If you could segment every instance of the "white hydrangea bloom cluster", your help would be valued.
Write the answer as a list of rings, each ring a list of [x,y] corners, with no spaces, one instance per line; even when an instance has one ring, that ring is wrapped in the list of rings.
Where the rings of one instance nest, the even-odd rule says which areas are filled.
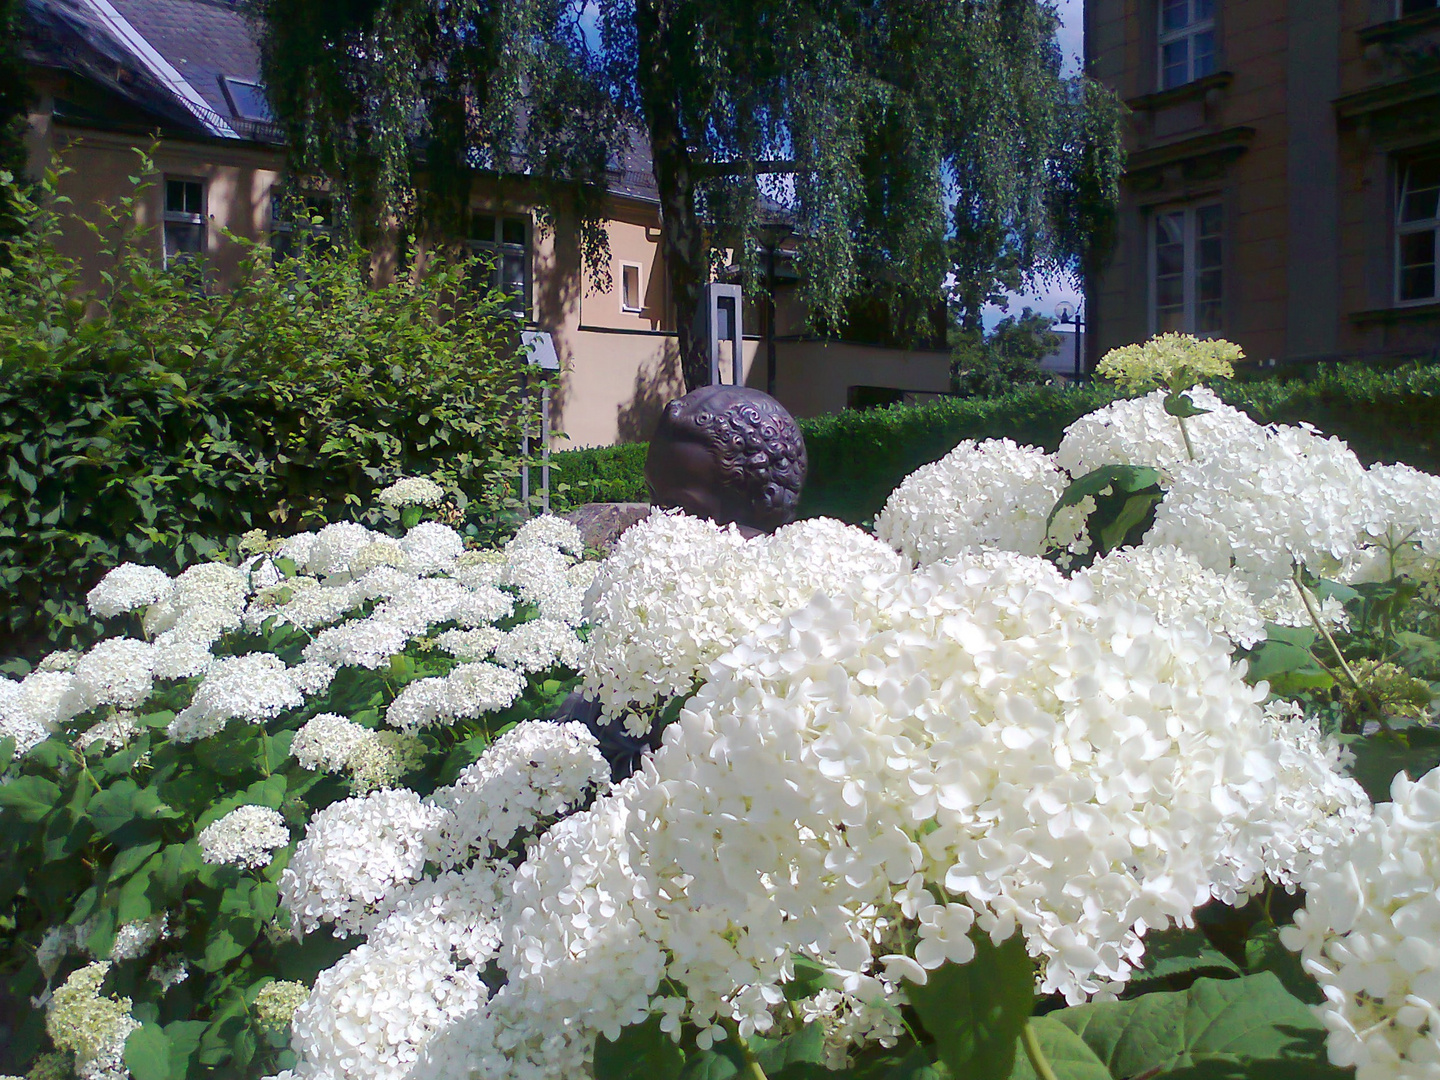
[[[125,637],[101,640],[77,661],[72,672],[75,680],[75,691],[81,695],[85,710],[100,705],[111,705],[132,710],[149,696],[153,687],[152,672],[154,661],[154,649],[149,643]]]
[[[1077,478],[1105,465],[1149,465],[1161,470],[1163,484],[1168,485],[1178,468],[1189,461],[1179,420],[1164,411],[1165,390],[1159,390],[1141,397],[1121,399],[1081,417],[1068,427],[1054,457],[1058,465]],[[1185,394],[1195,406],[1208,411],[1184,421],[1198,459],[1239,440],[1251,441],[1258,426],[1242,411],[1224,403],[1207,387],[1194,387]]]
[[[509,632],[493,648],[495,663],[526,673],[543,672],[557,665],[572,667],[577,663],[582,643],[570,624],[557,620],[541,617],[522,624]]]
[[[266,984],[257,992],[254,1004],[256,1019],[262,1027],[274,1029],[289,1029],[295,1010],[309,997],[309,988],[303,983],[287,980],[278,980]]]
[[[445,491],[439,484],[426,477],[402,477],[379,492],[377,498],[381,504],[397,508],[408,506],[417,506],[434,507],[444,501]]]
[[[386,723],[405,732],[413,732],[423,727],[451,723],[457,719],[471,718],[509,707],[523,692],[526,685],[524,676],[515,671],[484,661],[460,664],[446,676],[424,678],[408,684],[388,707],[385,714]]]
[[[221,659],[214,664],[196,689],[190,704],[171,721],[166,731],[176,742],[190,742],[218,733],[234,718],[253,723],[263,722],[303,703],[305,695],[283,661],[273,654],[259,652]]]
[[[0,677],[0,738],[14,738],[17,756],[22,756],[48,737],[55,728],[77,715],[84,707],[83,695],[77,692],[75,676],[68,672],[36,670],[19,681]]]
[[[1214,633],[1223,635],[1238,646],[1250,647],[1265,638],[1264,622],[1249,592],[1233,577],[1204,568],[1194,556],[1175,546],[1147,546],[1117,549],[1096,560],[1092,565],[1075,576],[1088,582],[1100,598],[1132,599],[1152,610],[1160,621],[1168,623],[1186,619],[1197,620]]]
[[[150,605],[169,593],[172,585],[171,577],[160,569],[127,562],[112,569],[86,596],[88,609],[98,617],[106,619]]]
[[[586,693],[600,699],[612,715],[628,714],[626,724],[637,735],[650,726],[649,710],[673,696],[690,693],[705,667],[748,632],[801,606],[817,593],[839,591],[852,582],[899,574],[905,566],[894,551],[859,529],[826,519],[809,519],[748,541],[732,526],[721,527],[681,513],[657,513],[628,529],[598,572],[586,598],[587,616],[592,626],[579,661]]]
[[[269,865],[274,851],[290,843],[290,834],[280,811],[257,805],[243,805],[231,811],[202,829],[197,837],[204,861],[208,863],[259,869]]]
[[[140,1024],[131,1015],[131,999],[102,995],[101,987],[111,965],[107,962],[98,962],[75,970],[50,998],[46,1014],[46,1029],[57,1049],[75,1054],[75,1072],[79,1080],[128,1080],[130,1073],[123,1060],[125,1041]]]
[[[440,825],[429,860],[445,869],[510,846],[516,836],[533,832],[583,801],[590,792],[607,785],[610,773],[594,736],[581,723],[524,722],[502,736],[475,762],[463,769],[453,785],[435,790],[428,801],[450,812]]]
[[[1362,557],[1370,564],[1357,569],[1356,580],[1387,580],[1401,573],[1422,579],[1433,575],[1440,556],[1440,477],[1402,464],[1372,466],[1367,470],[1371,492],[1365,531],[1371,543]]]
[[[1052,457],[1036,447],[1020,446],[1007,438],[982,441],[964,440],[940,460],[917,469],[898,486],[875,521],[876,535],[921,566],[979,548],[998,548],[1038,557],[1046,548],[1046,520],[1071,479]]]
[[[583,537],[578,527],[566,519],[548,513],[531,518],[517,531],[509,547],[516,549],[533,545],[548,547],[567,555],[578,557],[583,553],[584,545]]]
[[[297,936],[307,934],[328,921],[337,936],[364,932],[377,921],[381,904],[399,889],[419,879],[438,827],[447,813],[440,807],[424,803],[415,792],[405,789],[386,789],[334,803],[314,815],[280,880],[281,899],[290,912]]]
[[[1391,802],[1378,804],[1368,825],[1344,837],[1334,855],[1313,865],[1303,879],[1307,902],[1281,934],[1283,943],[1300,952],[1304,969],[1319,982],[1327,1001],[1316,1009],[1326,1028],[1329,1059],[1340,1067],[1356,1066],[1357,1080],[1426,1080],[1440,1074],[1440,865],[1440,770],[1433,770],[1416,782],[1401,772],[1392,783]]]
[[[489,656],[506,636],[506,632],[492,627],[481,627],[474,629],[462,630],[458,629],[445,631],[436,636],[435,641],[438,647],[463,660],[480,660]]]
[[[146,920],[137,920],[123,924],[116,932],[109,959],[120,961],[135,959],[150,951],[156,942],[169,936],[169,924],[168,913],[163,912]]]
[[[314,771],[339,772],[350,767],[358,751],[374,734],[360,724],[334,713],[321,713],[306,721],[297,731],[291,745],[291,752],[302,767]]]

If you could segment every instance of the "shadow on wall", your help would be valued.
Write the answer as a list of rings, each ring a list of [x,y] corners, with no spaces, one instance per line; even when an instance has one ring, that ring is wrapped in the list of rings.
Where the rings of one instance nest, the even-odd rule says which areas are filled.
[[[632,396],[617,410],[617,424],[619,443],[647,442],[653,433],[661,411],[668,402],[684,394],[684,388],[678,372],[678,354],[674,342],[667,342],[664,352],[656,364],[644,363],[637,368]]]

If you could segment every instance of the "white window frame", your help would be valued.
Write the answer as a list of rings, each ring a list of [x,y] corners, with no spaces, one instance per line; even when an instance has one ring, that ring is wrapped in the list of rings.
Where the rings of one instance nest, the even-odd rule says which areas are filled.
[[[1219,0],[1211,0],[1210,16],[1196,20],[1194,16],[1195,6],[1205,0],[1185,0],[1190,21],[1177,29],[1166,31],[1164,27],[1164,15],[1166,0],[1155,0],[1157,41],[1156,56],[1157,71],[1156,75],[1157,89],[1161,91],[1182,86],[1213,73],[1216,69],[1215,63],[1218,46],[1215,36],[1216,22],[1213,5]],[[1183,40],[1187,42],[1186,77],[1177,83],[1166,86],[1165,50],[1167,46]],[[1208,71],[1196,73],[1196,63],[1195,38],[1208,31],[1212,36],[1211,65]]]
[[[177,262],[204,257],[208,244],[207,212],[208,208],[208,185],[204,177],[164,174],[163,179],[162,202],[162,228],[161,247],[163,264],[166,269],[173,269],[169,246],[169,230],[172,225],[198,226],[200,239],[199,250],[192,256],[188,255],[183,259],[177,257],[172,261]],[[169,210],[170,187],[172,183],[197,185],[200,190],[200,209],[198,213]]]
[[[1147,229],[1148,318],[1151,334],[1160,333],[1158,245],[1162,218],[1174,215],[1182,216],[1182,300],[1180,332],[1204,336],[1223,333],[1226,314],[1226,217],[1223,201],[1212,199],[1189,204],[1157,207],[1150,216]],[[1201,213],[1214,208],[1220,212],[1220,262],[1214,266],[1199,266],[1200,246],[1199,222]],[[1219,326],[1200,329],[1200,310],[1199,281],[1201,273],[1207,270],[1219,273],[1221,283],[1219,303]]]
[[[644,302],[643,265],[636,262],[620,261],[620,303],[621,311],[625,313],[638,314],[644,310]],[[625,279],[626,271],[631,269],[635,270],[635,295],[633,304],[626,304],[626,298]]]
[[[1440,297],[1440,204],[1436,209],[1434,217],[1407,222],[1402,221],[1411,169],[1418,163],[1440,162],[1440,154],[1433,156],[1428,154],[1401,162],[1397,171],[1395,219],[1394,268],[1394,298],[1397,306],[1408,306],[1434,304]],[[1432,239],[1435,270],[1431,294],[1427,297],[1402,298],[1402,278],[1401,247],[1404,237],[1430,232]]]
[[[490,283],[493,288],[502,289],[504,268],[503,261],[506,254],[519,254],[522,259],[522,285],[515,313],[527,321],[531,319],[532,303],[532,261],[531,252],[534,224],[530,214],[510,212],[489,208],[471,208],[470,221],[467,228],[466,246],[472,253],[492,256],[494,260]],[[523,244],[516,244],[503,241],[505,221],[520,222],[523,226]],[[474,236],[475,218],[488,218],[493,221],[494,231],[491,240]]]

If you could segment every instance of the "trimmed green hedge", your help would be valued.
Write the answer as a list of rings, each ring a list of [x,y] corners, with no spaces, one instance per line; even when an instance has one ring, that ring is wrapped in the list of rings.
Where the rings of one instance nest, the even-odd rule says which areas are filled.
[[[1092,385],[1081,388],[1031,387],[994,399],[953,399],[923,406],[844,412],[801,421],[809,455],[810,476],[801,505],[801,516],[830,516],[858,524],[868,523],[900,480],[920,466],[941,457],[963,439],[1008,438],[1054,450],[1069,423],[1117,397],[1110,386]],[[1381,370],[1356,365],[1325,368],[1302,379],[1268,379],[1217,385],[1220,396],[1261,422],[1308,423],[1347,440],[1365,463],[1402,461],[1427,471],[1440,472],[1440,451],[1435,443],[1440,426],[1440,364]],[[569,451],[555,455],[555,483],[569,483],[569,501],[644,501],[644,443],[611,448]]]

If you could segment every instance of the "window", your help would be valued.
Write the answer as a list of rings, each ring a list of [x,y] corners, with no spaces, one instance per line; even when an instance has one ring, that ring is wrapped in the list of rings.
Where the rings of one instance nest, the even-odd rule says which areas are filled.
[[[1220,333],[1223,328],[1223,281],[1222,208],[1217,204],[1160,211],[1154,217],[1151,257],[1152,297],[1152,323],[1155,333],[1171,331],[1204,334]]]
[[[1440,261],[1440,155],[1411,162],[1402,167],[1399,180],[1397,227],[1397,300],[1402,303],[1440,299],[1440,289],[1437,285],[1437,265]]]
[[[220,81],[227,100],[235,117],[240,119],[261,122],[272,122],[273,116],[263,86],[257,82],[221,76]]]
[[[1398,17],[1403,17],[1427,11],[1436,10],[1440,5],[1440,0],[1397,0]]]
[[[1214,0],[1159,0],[1160,7],[1158,40],[1159,48],[1160,89],[1170,89],[1214,73],[1216,61],[1214,17]]]
[[[529,291],[530,280],[528,250],[530,222],[528,217],[472,212],[468,241],[469,248],[477,254],[494,260],[487,279],[490,286],[509,294],[513,310],[520,314],[528,314],[530,306]]]
[[[643,307],[641,287],[641,265],[633,263],[621,263],[621,306],[623,311],[637,313],[641,311]]]
[[[200,180],[171,178],[165,178],[165,204],[163,218],[163,248],[166,268],[172,267],[182,261],[195,259],[204,254],[205,244],[204,182]]]
[[[271,202],[271,246],[275,261],[279,262],[296,256],[303,247],[318,249],[328,246],[334,226],[334,203],[329,196],[318,194],[297,195],[280,188],[272,189]]]

